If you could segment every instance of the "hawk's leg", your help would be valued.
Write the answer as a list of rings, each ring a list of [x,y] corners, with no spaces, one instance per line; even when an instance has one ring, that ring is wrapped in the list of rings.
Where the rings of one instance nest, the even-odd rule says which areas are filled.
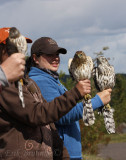
[[[106,104],[104,107],[105,110],[110,110],[111,108],[110,104]]]
[[[114,114],[114,110],[115,109],[111,108],[112,107],[108,104],[103,107],[102,111],[104,118],[105,127],[108,133],[110,134],[111,133],[115,133],[115,126],[114,117],[113,112]]]
[[[90,94],[86,94],[84,97],[83,106],[84,106],[83,111],[83,120],[86,126],[90,126],[94,124],[95,118],[92,106],[91,99],[91,95]]]
[[[18,87],[19,93],[19,97],[21,101],[23,109],[24,108],[25,108],[24,98],[23,93],[23,89],[22,85],[23,87],[22,83],[23,85],[23,80],[21,78],[19,82],[18,80]]]
[[[91,95],[90,94],[86,94],[84,97],[85,101],[89,100],[90,98],[91,100]]]

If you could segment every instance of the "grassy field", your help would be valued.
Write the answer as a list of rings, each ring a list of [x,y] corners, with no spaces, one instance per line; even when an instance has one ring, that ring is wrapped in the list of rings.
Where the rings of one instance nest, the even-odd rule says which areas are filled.
[[[107,159],[99,157],[95,155],[85,155],[84,157],[83,155],[83,160],[113,160],[111,158],[107,158]]]
[[[106,137],[110,137],[111,139],[109,143],[113,143],[126,142],[126,134],[111,134],[113,135],[109,134],[111,135],[106,135]],[[101,158],[96,155],[86,155],[86,153],[83,157],[83,160],[112,160],[110,159],[105,159]],[[101,141],[101,143],[102,143],[102,142]]]
[[[109,135],[109,136],[111,139],[110,143],[117,143],[122,142],[126,142],[126,134],[111,134],[113,135]],[[107,136],[108,136],[108,135],[107,134]]]
[[[102,158],[98,157],[95,155],[84,155],[83,158],[83,160],[105,160]]]

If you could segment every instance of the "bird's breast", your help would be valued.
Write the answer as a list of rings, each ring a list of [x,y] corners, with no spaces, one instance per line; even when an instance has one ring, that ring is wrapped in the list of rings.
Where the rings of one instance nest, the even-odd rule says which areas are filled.
[[[76,79],[74,80],[80,81],[78,80],[90,79],[91,77],[91,71],[89,67],[87,66],[82,65],[80,66],[79,66],[74,69],[73,70],[73,77]]]

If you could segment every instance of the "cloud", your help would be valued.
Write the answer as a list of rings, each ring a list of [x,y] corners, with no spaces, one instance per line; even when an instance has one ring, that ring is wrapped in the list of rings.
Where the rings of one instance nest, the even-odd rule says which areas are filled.
[[[94,57],[93,53],[102,50],[103,46],[108,46],[110,49],[105,52],[105,56],[109,56],[112,60],[114,56],[114,60],[110,62],[114,65],[116,72],[126,73],[125,69],[126,67],[125,61],[126,57],[126,23],[125,19],[126,11],[125,7],[126,5],[126,1],[122,0],[92,0],[44,0],[10,0],[1,0],[0,10],[2,14],[0,16],[1,22],[0,27],[9,26],[17,26],[24,35],[33,39],[33,41],[42,36],[49,36],[56,40],[61,47],[65,47],[68,51],[68,55],[61,55],[61,65],[59,70],[62,70],[68,73],[67,64],[68,59],[74,55],[77,50],[82,50],[91,56]],[[29,53],[30,51],[30,44],[29,46]]]

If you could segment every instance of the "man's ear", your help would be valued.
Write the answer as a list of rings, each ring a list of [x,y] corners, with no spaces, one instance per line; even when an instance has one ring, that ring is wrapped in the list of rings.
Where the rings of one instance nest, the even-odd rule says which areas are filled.
[[[9,57],[5,49],[4,50],[3,49],[0,57],[0,61],[3,62]]]
[[[33,54],[32,56],[35,63],[38,64],[39,64],[38,57],[37,58],[36,54]]]

